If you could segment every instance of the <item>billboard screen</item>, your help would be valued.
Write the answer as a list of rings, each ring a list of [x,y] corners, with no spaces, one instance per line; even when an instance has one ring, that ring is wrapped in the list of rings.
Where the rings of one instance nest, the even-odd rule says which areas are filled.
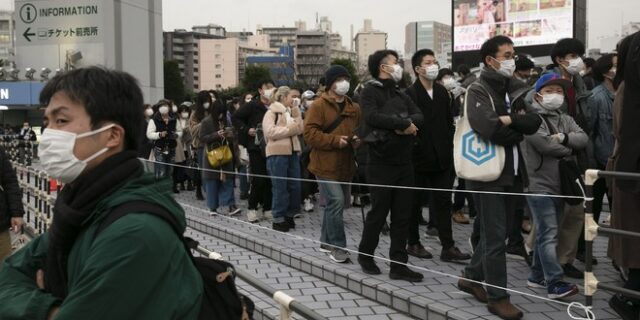
[[[555,43],[558,39],[573,37],[574,0],[453,0],[453,22],[454,52],[478,51],[483,42],[496,35],[505,35],[512,39],[516,47],[547,45]]]

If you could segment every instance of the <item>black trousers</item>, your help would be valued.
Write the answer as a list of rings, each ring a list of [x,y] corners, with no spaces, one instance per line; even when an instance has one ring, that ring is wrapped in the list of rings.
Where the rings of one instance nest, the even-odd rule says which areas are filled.
[[[419,221],[422,211],[425,196],[429,196],[429,216],[431,221],[434,221],[439,233],[439,236],[443,249],[448,249],[455,245],[452,234],[451,207],[451,192],[418,190],[414,192],[414,196],[411,221],[410,220],[408,244],[414,245],[419,243]],[[451,169],[434,172],[415,172],[415,186],[422,188],[451,189],[453,185],[453,173]]]
[[[515,196],[515,207],[513,212],[507,212],[507,247],[518,247],[524,245],[524,239],[522,235],[522,225],[524,214],[526,201],[524,196]]]
[[[250,193],[248,201],[248,210],[256,210],[259,203],[261,203],[265,212],[272,209],[272,199],[271,182],[269,178],[257,177],[253,176],[251,179]],[[266,163],[266,158],[262,155],[262,151],[249,151],[250,165],[250,170],[251,174],[268,176],[268,173]]]
[[[394,261],[404,263],[408,261],[406,246],[414,192],[404,189],[380,187],[370,187],[372,207],[366,217],[361,241],[359,245],[359,251],[366,254],[373,255],[378,245],[380,233],[386,221],[387,214],[391,213],[391,220],[390,231],[391,243],[389,251],[389,258]],[[383,185],[412,187],[414,183],[414,171],[411,165],[394,166],[380,165],[368,165],[366,169],[368,183]],[[391,269],[397,268],[397,264],[391,263]],[[371,259],[370,257],[360,256],[364,259]]]
[[[468,212],[470,217],[475,217],[477,212],[475,208],[474,201],[471,193],[461,192],[455,192],[454,195],[454,201],[452,210],[455,211],[453,212],[462,210],[465,204],[466,199],[468,206]],[[464,179],[458,178],[458,185],[455,190],[466,190],[466,183]]]

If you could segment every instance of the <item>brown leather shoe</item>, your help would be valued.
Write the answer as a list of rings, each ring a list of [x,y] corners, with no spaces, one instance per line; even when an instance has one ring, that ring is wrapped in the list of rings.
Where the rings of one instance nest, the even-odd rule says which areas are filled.
[[[433,255],[429,252],[419,243],[418,244],[412,245],[408,245],[407,248],[407,253],[412,256],[425,259],[429,259],[433,258]]]
[[[489,301],[487,307],[490,312],[495,315],[502,319],[509,320],[518,320],[523,317],[523,313],[517,308],[512,304],[510,302],[509,298],[504,298],[502,299]]]
[[[447,249],[442,248],[444,249],[441,251],[441,255],[440,257],[442,261],[447,262],[451,262],[462,261],[471,259],[471,255],[464,253],[463,253],[456,247],[454,246]]]
[[[462,211],[457,211],[452,214],[452,218],[455,223],[462,224],[469,224],[470,222],[469,220]]]
[[[477,283],[476,283],[462,279],[458,280],[458,287],[460,290],[469,294],[476,298],[479,302],[486,303],[488,302],[487,294],[483,286]]]

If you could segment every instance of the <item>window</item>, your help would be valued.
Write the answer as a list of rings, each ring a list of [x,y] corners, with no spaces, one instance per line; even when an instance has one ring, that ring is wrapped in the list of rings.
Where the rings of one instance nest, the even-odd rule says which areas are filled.
[[[215,67],[215,69],[221,69],[221,64],[216,64]]]
[[[220,84],[216,84],[216,89],[222,89],[222,85]]]
[[[217,50],[220,50],[221,49],[221,45],[219,44],[215,44],[214,48]]]
[[[221,57],[221,55],[219,54],[215,54],[215,59],[220,59]]]
[[[221,74],[216,74],[215,77],[216,79],[220,79],[221,78]]]

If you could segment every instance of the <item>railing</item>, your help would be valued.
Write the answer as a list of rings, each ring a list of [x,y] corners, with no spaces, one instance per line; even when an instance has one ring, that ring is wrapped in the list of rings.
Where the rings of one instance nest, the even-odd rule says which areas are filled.
[[[600,226],[593,218],[593,186],[596,180],[600,178],[627,179],[640,180],[640,174],[632,173],[603,171],[597,170],[587,170],[585,176],[585,192],[586,196],[585,225],[585,273],[584,277],[586,304],[588,306],[592,305],[593,294],[599,289],[622,294],[629,297],[640,299],[640,292],[627,289],[620,287],[602,283],[599,282],[593,273],[592,256],[593,258],[593,241],[599,234],[608,235],[614,235],[626,237],[636,237],[640,238],[640,233]]]
[[[236,275],[245,282],[268,296],[273,297],[273,300],[280,305],[280,320],[286,320],[291,319],[291,313],[295,312],[307,319],[318,320],[327,319],[285,293],[271,287],[242,270],[236,269]],[[210,251],[202,246],[198,246],[196,251],[205,256],[212,259],[221,259],[221,257],[218,253]]]
[[[19,162],[20,163],[29,166],[36,155],[35,148],[36,150],[37,142],[23,140],[21,136],[17,135],[6,135],[2,134],[4,135],[0,135],[0,144],[4,149],[10,160]]]
[[[55,196],[60,189],[60,185],[43,171],[24,166],[16,161],[12,161],[20,186],[24,195],[23,200],[25,211],[25,219],[28,226],[33,221],[34,228],[28,227],[24,228],[26,234],[31,238],[47,231],[51,224],[52,220],[52,209],[55,203]],[[275,289],[244,271],[239,269],[235,269],[237,276],[243,281],[267,295],[273,297],[274,301],[280,306],[280,313],[278,319],[283,320],[290,320],[293,311],[307,319],[318,320],[326,320],[326,318],[317,313],[283,292]],[[215,252],[210,251],[202,246],[198,246],[197,251],[201,254],[212,259],[222,259],[221,255]]]

